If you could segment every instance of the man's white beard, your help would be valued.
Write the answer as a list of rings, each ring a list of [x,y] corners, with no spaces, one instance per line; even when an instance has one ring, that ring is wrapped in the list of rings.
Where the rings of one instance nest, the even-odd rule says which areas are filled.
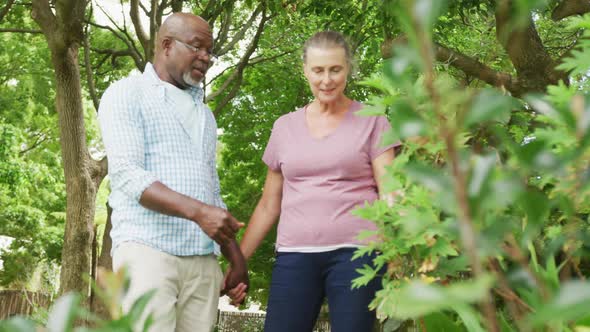
[[[193,79],[190,71],[186,71],[183,75],[183,79],[186,84],[193,87],[199,87],[202,80],[198,80],[198,81]]]

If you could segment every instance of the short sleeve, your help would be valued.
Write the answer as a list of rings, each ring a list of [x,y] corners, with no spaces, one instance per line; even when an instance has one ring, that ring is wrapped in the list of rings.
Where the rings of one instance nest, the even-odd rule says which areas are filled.
[[[400,142],[393,143],[391,144],[383,145],[382,140],[383,134],[391,130],[391,126],[388,120],[385,116],[377,116],[370,136],[370,159],[373,160],[386,151],[400,145]]]
[[[279,136],[280,134],[278,129],[277,120],[274,124],[272,129],[271,134],[263,155],[262,160],[271,170],[276,171],[280,171],[279,154]]]

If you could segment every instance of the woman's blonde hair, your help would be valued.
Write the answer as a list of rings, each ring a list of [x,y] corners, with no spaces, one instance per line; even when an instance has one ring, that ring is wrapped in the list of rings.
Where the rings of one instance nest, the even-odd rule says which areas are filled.
[[[303,56],[302,54],[303,63],[306,63],[307,57],[307,52],[309,48],[319,48],[323,49],[341,47],[345,52],[345,57],[351,71],[353,67],[353,57],[351,49],[345,37],[341,33],[334,31],[327,31],[317,32],[304,43],[303,50]]]

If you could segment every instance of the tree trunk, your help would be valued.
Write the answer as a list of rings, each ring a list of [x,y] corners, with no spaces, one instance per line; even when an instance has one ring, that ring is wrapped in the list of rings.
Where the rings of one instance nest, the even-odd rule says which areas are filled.
[[[101,251],[96,263],[95,274],[95,280],[97,284],[101,284],[102,280],[99,279],[103,276],[97,272],[98,268],[103,268],[109,271],[112,271],[112,258],[110,254],[112,247],[112,241],[110,235],[112,227],[111,219],[112,209],[108,203],[106,204],[107,210],[107,218],[103,235]],[[91,311],[98,316],[106,319],[110,318],[109,315],[108,310],[105,305],[100,299],[96,298],[96,294],[92,292],[91,299]]]
[[[87,298],[89,294],[89,286],[83,277],[91,274],[92,246],[94,231],[93,226],[96,194],[100,184],[106,173],[106,159],[96,161],[92,159],[87,149],[78,58],[78,51],[83,38],[83,26],[85,10],[89,2],[85,0],[32,0],[32,17],[40,26],[48,44],[55,73],[56,91],[56,107],[59,119],[60,141],[66,188],[66,221],[60,281],[60,293],[77,291]]]
[[[71,291],[79,291],[84,295],[88,295],[88,286],[84,279],[84,275],[89,274],[91,267],[91,250],[94,233],[93,226],[97,188],[92,177],[92,160],[87,150],[81,92],[80,75],[78,64],[78,46],[74,44],[62,49],[52,47],[52,61],[55,69],[56,85],[56,106],[59,116],[60,140],[66,185],[66,223],[62,256],[62,263],[60,289],[60,293]]]
[[[107,203],[106,205],[107,209],[107,218],[103,237],[101,249],[101,253],[98,259],[97,266],[102,267],[108,270],[112,270],[112,258],[110,253],[112,248],[112,240],[110,234],[112,228],[112,224],[111,220],[112,210],[111,206]]]

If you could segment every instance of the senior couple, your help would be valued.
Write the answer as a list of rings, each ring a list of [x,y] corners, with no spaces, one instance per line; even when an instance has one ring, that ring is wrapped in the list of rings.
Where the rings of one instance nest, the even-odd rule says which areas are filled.
[[[365,287],[351,290],[351,280],[357,276],[355,270],[372,262],[374,255],[352,260],[353,251],[364,244],[356,237],[361,230],[376,230],[376,225],[351,215],[350,211],[358,205],[378,199],[385,167],[394,157],[393,146],[380,146],[380,135],[390,127],[387,119],[379,116],[361,117],[356,114],[364,105],[347,97],[344,93],[352,62],[351,50],[341,34],[330,31],[320,32],[311,37],[303,46],[303,70],[314,98],[309,104],[277,119],[262,159],[268,167],[263,193],[249,222],[240,245],[235,240],[236,232],[245,225],[233,217],[222,201],[215,159],[216,147],[216,123],[211,111],[203,102],[203,91],[200,84],[213,60],[213,39],[209,25],[201,17],[186,13],[175,13],[165,20],[158,33],[153,64],[147,63],[143,74],[128,77],[115,83],[104,92],[99,111],[99,120],[108,158],[112,192],[109,201],[113,209],[112,219],[113,261],[114,270],[126,266],[130,277],[130,288],[123,300],[123,309],[128,310],[139,296],[151,289],[158,289],[145,311],[153,315],[155,322],[150,331],[210,332],[214,328],[220,291],[228,294],[234,303],[240,303],[245,299],[248,283],[247,261],[279,218],[276,261],[273,270],[265,327],[266,332],[311,332],[323,301],[327,297],[332,331],[370,331],[375,319],[368,306],[381,284],[378,278]],[[224,276],[216,259],[222,253],[231,264]]]

